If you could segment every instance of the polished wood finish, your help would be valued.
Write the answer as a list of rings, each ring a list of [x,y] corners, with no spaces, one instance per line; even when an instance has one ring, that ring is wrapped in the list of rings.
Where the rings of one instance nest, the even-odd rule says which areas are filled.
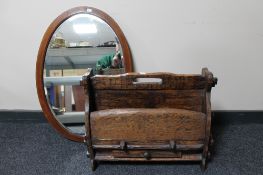
[[[217,80],[205,67],[200,75],[184,75],[168,73],[152,73],[146,74],[134,73],[106,76],[108,75],[98,75],[94,76],[88,75],[84,77],[82,83],[88,90],[86,91],[86,125],[88,149],[92,152],[91,162],[102,161],[186,161],[201,161],[201,169],[205,169],[207,159],[209,154],[209,145],[212,139],[211,132],[211,105],[210,98],[211,88],[216,85]],[[156,82],[142,81],[146,78],[156,78],[162,80]],[[141,78],[139,82],[137,78]]]
[[[67,138],[74,141],[81,142],[85,142],[84,136],[78,135],[72,133],[58,121],[56,119],[47,102],[44,91],[43,76],[44,65],[47,49],[53,34],[60,25],[66,20],[72,16],[84,13],[93,15],[98,17],[106,22],[113,30],[117,36],[119,40],[122,47],[124,59],[124,66],[126,72],[132,72],[133,69],[132,64],[132,58],[128,43],[122,31],[118,25],[110,16],[98,9],[90,7],[82,6],[81,7],[77,7],[66,11],[57,17],[50,25],[47,29],[42,39],[41,46],[40,44],[36,65],[36,81],[37,91],[40,103],[45,116],[50,124],[62,135]]]

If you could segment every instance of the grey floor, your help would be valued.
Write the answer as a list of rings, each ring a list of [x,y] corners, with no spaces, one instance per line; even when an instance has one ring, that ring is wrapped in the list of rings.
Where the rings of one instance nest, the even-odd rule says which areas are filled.
[[[188,175],[208,174],[215,175],[241,175],[245,174],[258,175],[263,175],[263,124],[254,122],[250,123],[234,123],[215,126],[215,134],[216,144],[214,157],[211,163],[209,163],[208,168],[203,174],[200,170],[199,164],[179,163],[151,163],[147,164],[143,163],[100,163],[96,171],[92,172],[89,167],[89,162],[85,155],[86,150],[83,144],[73,142],[65,139],[55,132],[48,123],[42,122],[0,122],[0,175],[26,175],[35,174],[40,175],[44,174],[61,175],[79,175],[83,174],[118,175],[135,174],[142,175],[152,175],[156,174],[169,175],[173,174]]]

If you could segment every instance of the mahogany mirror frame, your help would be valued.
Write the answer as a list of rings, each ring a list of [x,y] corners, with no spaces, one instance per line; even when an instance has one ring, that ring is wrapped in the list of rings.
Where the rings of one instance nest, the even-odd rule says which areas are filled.
[[[53,128],[63,136],[68,139],[73,141],[80,142],[84,142],[85,135],[78,135],[71,132],[57,120],[53,114],[47,101],[44,89],[43,76],[45,59],[47,50],[51,39],[54,33],[61,24],[66,20],[74,15],[79,14],[88,14],[96,16],[106,22],[112,29],[115,33],[118,38],[123,51],[124,63],[125,72],[133,72],[132,62],[132,58],[128,43],[122,31],[117,23],[108,15],[104,12],[98,9],[92,7],[84,6],[79,6],[81,7],[76,7],[68,10],[64,12],[60,15],[50,24],[45,33],[43,37],[39,48],[36,65],[36,84],[39,101],[43,111],[44,115]]]

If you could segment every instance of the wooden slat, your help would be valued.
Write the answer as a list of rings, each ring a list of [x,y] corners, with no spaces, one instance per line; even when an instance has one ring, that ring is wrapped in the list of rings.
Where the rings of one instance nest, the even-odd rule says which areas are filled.
[[[200,154],[190,154],[188,155],[181,155],[183,156],[179,158],[177,157],[156,158],[152,158],[148,160],[147,161],[151,162],[151,161],[155,162],[154,161],[168,162],[173,161],[198,161],[202,160],[202,155]],[[130,158],[126,157],[128,158],[122,157],[124,158],[117,158],[112,155],[104,155],[96,154],[95,159],[95,160],[102,161],[145,161],[147,160],[144,158],[135,158],[137,157]]]
[[[128,158],[126,157],[133,158],[144,158],[144,153],[147,152],[149,153],[151,158],[180,158],[182,157],[182,153],[181,152],[165,151],[156,150],[152,151],[146,150],[135,150],[129,151],[131,150],[125,151],[117,150],[113,150],[112,153],[113,157],[116,158]]]
[[[153,145],[127,145],[127,148],[128,150],[133,149],[141,149],[158,150],[171,150],[171,146],[167,144],[165,145],[157,145],[151,144]],[[204,145],[202,144],[196,144],[194,145],[176,145],[176,150],[197,150],[202,149]],[[97,145],[93,144],[93,148],[98,149],[121,149],[120,145]]]
[[[96,145],[119,145],[121,141],[126,141],[124,142],[128,145],[154,145],[152,146],[159,145],[169,145],[171,140],[137,140],[131,140],[129,141],[123,140],[101,139],[97,139],[96,137],[96,140],[92,140],[93,144]],[[185,140],[175,140],[177,147],[180,147],[180,145],[185,145],[187,147],[189,145],[203,145],[204,141],[205,140],[189,140],[183,139]]]
[[[204,139],[205,133],[205,114],[198,112],[191,111],[187,110],[166,108],[152,109],[148,109],[144,108],[140,109],[130,109],[119,109],[105,110],[93,112],[91,114],[90,121],[91,119],[92,140],[110,140],[108,139],[117,140],[131,141],[138,140],[200,140]]]
[[[117,108],[160,108],[164,107],[171,108],[177,108],[190,110],[202,112],[203,108],[204,99],[205,91],[203,90],[95,90],[95,98],[96,110],[112,109]]]

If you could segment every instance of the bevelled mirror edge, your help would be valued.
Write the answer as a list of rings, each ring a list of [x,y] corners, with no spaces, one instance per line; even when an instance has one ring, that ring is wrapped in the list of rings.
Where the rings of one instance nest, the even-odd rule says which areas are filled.
[[[53,35],[56,30],[64,21],[68,19],[74,15],[83,13],[92,15],[96,16],[106,22],[112,29],[115,33],[119,40],[122,47],[123,54],[124,60],[124,64],[125,72],[132,72],[133,70],[132,61],[132,57],[129,46],[124,34],[119,26],[109,15],[102,11],[98,9],[92,7],[84,6],[79,6],[81,7],[76,7],[68,10],[64,12],[55,19],[49,26],[43,36],[39,49],[37,57],[36,66],[36,82],[37,92],[40,104],[45,117],[55,130],[67,139],[78,142],[84,142],[86,136],[82,135],[78,135],[71,132],[55,118],[53,113],[51,110],[46,98],[44,86],[43,73],[46,54],[50,41]]]

